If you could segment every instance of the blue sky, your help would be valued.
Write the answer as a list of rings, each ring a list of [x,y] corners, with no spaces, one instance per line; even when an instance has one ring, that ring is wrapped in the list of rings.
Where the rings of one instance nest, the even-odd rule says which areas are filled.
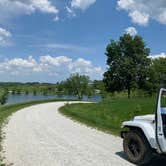
[[[102,79],[102,74],[106,68],[106,63],[105,48],[110,39],[118,40],[119,36],[125,33],[129,33],[133,35],[137,34],[142,36],[146,42],[147,46],[151,48],[151,56],[159,57],[160,56],[165,57],[166,49],[165,45],[166,41],[166,2],[162,0],[155,2],[151,0],[148,1],[144,0],[76,0],[14,0],[0,0],[0,81],[19,81],[24,82],[29,81],[52,82],[60,81],[68,77],[72,73],[77,72],[84,74],[89,75],[91,79]]]

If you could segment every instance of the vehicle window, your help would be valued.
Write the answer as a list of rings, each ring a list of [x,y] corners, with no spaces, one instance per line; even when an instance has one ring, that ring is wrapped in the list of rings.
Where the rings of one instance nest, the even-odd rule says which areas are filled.
[[[164,114],[166,114],[166,92],[164,90],[161,97],[161,110],[162,108],[161,112]]]

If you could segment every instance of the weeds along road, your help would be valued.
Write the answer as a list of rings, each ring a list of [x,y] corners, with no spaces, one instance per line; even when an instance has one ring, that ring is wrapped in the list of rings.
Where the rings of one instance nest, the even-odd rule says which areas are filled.
[[[122,140],[118,137],[113,136],[85,126],[71,120],[65,117],[58,112],[58,108],[59,108],[65,104],[65,102],[56,102],[54,103],[42,104],[29,107],[21,110],[17,112],[10,117],[9,122],[4,128],[4,132],[6,133],[6,137],[3,142],[4,154],[2,155],[6,158],[5,161],[8,165],[12,163],[16,166],[128,166],[133,165],[124,159],[123,160],[122,145]]]

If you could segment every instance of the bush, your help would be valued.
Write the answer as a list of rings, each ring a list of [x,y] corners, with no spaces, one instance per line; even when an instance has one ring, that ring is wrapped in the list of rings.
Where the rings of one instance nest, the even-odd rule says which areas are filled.
[[[3,105],[5,104],[8,98],[8,91],[4,90],[3,89],[0,93],[0,104]]]

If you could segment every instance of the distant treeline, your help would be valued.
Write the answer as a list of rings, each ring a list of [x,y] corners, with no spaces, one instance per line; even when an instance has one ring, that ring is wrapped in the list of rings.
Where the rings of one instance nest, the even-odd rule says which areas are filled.
[[[4,90],[8,92],[8,93],[17,94],[25,93],[26,94],[31,93],[38,94],[36,93],[45,94],[58,94],[63,93],[67,94],[65,92],[68,87],[65,87],[63,86],[65,81],[61,81],[63,82],[52,83],[48,83],[30,82],[25,83],[17,82],[0,82],[0,90]],[[88,80],[88,85],[91,86],[92,90],[93,88],[95,92],[98,93],[104,89],[104,86],[103,81],[97,80],[93,80],[95,81]],[[79,83],[80,79],[77,83],[78,85]]]
[[[9,92],[7,93],[18,94],[24,93],[27,94],[31,93],[38,94],[36,93],[46,94],[55,93],[56,87],[57,87],[56,85],[58,84],[46,83],[30,82],[25,83],[15,82],[0,82],[0,89],[6,89],[4,90]]]

